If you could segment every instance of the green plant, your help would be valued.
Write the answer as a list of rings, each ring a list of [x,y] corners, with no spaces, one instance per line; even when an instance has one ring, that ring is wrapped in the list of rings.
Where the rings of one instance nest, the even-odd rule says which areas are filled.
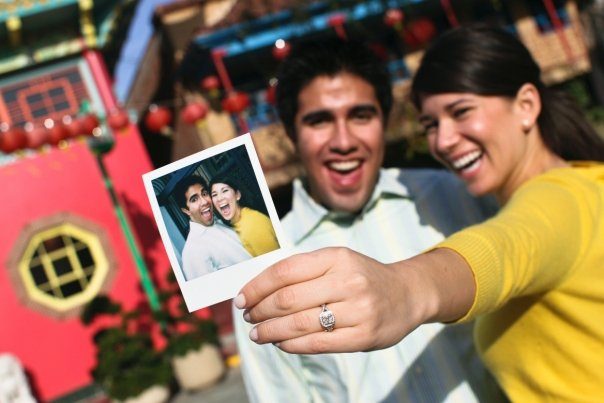
[[[85,325],[90,325],[99,317],[113,318],[114,325],[105,325],[94,334],[93,339],[97,347],[96,359],[97,365],[91,372],[93,378],[105,391],[112,398],[122,400],[138,395],[146,389],[155,385],[168,385],[172,379],[172,371],[169,361],[164,353],[155,349],[148,327],[144,326],[145,319],[143,314],[137,310],[125,311],[120,304],[104,295],[98,295],[85,308],[80,318]]]

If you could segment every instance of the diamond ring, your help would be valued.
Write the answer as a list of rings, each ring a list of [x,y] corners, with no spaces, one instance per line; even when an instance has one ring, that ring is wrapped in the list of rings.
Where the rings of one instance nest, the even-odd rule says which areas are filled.
[[[322,310],[319,316],[319,320],[322,327],[323,327],[324,331],[329,332],[333,331],[335,324],[335,317],[332,311],[327,308],[325,304],[322,305]]]

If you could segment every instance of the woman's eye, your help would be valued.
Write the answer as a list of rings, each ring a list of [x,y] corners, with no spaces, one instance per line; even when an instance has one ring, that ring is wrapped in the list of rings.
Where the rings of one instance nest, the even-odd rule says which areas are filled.
[[[423,125],[423,130],[424,128],[423,134],[426,135],[434,134],[438,126],[436,122],[430,122],[432,123],[427,123]]]
[[[462,107],[464,108],[460,108],[453,111],[453,116],[456,118],[460,118],[465,116],[471,109],[470,107]]]

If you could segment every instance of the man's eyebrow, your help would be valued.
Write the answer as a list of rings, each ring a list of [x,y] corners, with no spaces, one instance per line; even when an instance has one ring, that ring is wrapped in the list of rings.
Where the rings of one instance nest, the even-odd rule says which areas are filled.
[[[379,111],[376,105],[370,104],[361,104],[363,105],[358,105],[353,107],[349,112],[349,114],[354,114],[358,113],[369,112],[374,114],[378,114],[380,112]]]
[[[318,110],[310,112],[306,114],[301,117],[301,123],[306,124],[314,122],[318,120],[327,119],[329,119],[333,117],[333,115],[330,111],[324,109]]]

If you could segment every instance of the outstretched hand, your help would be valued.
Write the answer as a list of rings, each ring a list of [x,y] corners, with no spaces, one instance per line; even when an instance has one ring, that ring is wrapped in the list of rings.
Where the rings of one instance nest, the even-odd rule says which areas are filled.
[[[250,333],[250,338],[260,344],[273,343],[286,352],[311,354],[316,353],[366,351],[388,347],[398,342],[416,327],[431,317],[435,305],[426,291],[431,285],[424,276],[420,276],[413,265],[405,266],[404,262],[387,265],[345,248],[328,248],[289,257],[268,268],[245,286],[234,301],[237,308],[245,308],[244,319],[256,325]],[[334,331],[325,332],[318,320],[324,303],[335,316]]]

